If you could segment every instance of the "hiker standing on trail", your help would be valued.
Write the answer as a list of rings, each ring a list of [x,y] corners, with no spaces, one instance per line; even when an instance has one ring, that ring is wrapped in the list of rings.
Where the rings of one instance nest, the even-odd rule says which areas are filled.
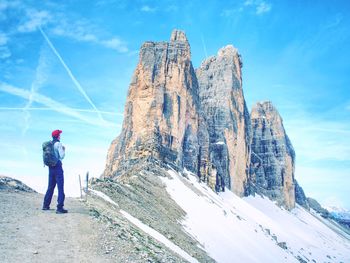
[[[49,175],[48,188],[44,198],[44,201],[42,210],[50,210],[50,205],[56,184],[57,184],[58,191],[57,208],[56,213],[60,214],[69,212],[64,207],[64,201],[65,197],[64,190],[64,173],[62,167],[62,161],[65,155],[65,148],[60,141],[60,134],[63,132],[60,130],[54,130],[52,133],[52,141],[46,142],[43,145],[43,154],[44,164],[49,167]]]

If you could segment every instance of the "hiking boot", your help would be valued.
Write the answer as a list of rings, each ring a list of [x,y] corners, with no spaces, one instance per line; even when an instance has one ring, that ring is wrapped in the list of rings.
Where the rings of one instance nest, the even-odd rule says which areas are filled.
[[[56,210],[56,214],[61,214],[68,213],[68,210],[61,208]]]
[[[47,211],[45,210],[50,210],[50,207],[42,207],[42,210]]]

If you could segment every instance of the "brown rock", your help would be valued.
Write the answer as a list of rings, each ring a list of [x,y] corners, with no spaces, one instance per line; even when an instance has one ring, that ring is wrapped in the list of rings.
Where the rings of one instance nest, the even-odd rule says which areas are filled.
[[[135,71],[129,88],[122,131],[119,137],[113,141],[108,153],[107,163],[104,176],[112,176],[121,171],[135,160],[141,158],[154,158],[181,167],[183,158],[190,159],[193,166],[197,168],[197,153],[192,151],[198,149],[197,135],[198,125],[198,114],[197,110],[198,98],[198,84],[191,61],[190,46],[183,31],[174,30],[170,42],[147,42],[142,45],[140,53],[140,59]],[[183,151],[184,139],[189,147],[188,151]],[[190,147],[192,143],[196,147]]]

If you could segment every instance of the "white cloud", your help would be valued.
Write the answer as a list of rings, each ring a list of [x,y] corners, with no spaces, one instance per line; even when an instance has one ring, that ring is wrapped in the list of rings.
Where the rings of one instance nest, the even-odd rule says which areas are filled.
[[[149,13],[154,12],[156,11],[156,8],[155,7],[151,7],[147,5],[143,5],[145,6],[142,6],[140,10],[143,12],[151,12]]]
[[[26,9],[27,17],[28,19],[22,24],[18,26],[18,31],[21,32],[31,32],[36,31],[39,27],[43,27],[44,26],[51,21],[52,21],[52,15],[47,11],[46,10],[38,11],[34,9],[28,9],[27,11]]]
[[[100,39],[96,34],[88,32],[88,26],[85,27],[81,25],[77,24],[70,25],[66,24],[67,25],[61,25],[54,28],[50,32],[56,35],[64,37],[68,37],[77,41],[83,42],[87,42],[96,44],[104,46],[104,47],[112,49],[122,53],[128,52],[128,48],[126,43],[117,37],[113,37],[109,39]]]
[[[337,196],[331,196],[327,197],[324,201],[323,199],[322,205],[323,207],[327,208],[331,207],[329,208],[336,207],[341,208],[345,207],[345,206],[342,200]]]
[[[289,120],[287,124],[285,123],[286,131],[291,140],[297,154],[297,159],[305,162],[322,161],[320,162],[337,161],[350,161],[350,125],[344,121],[339,121],[319,120],[306,116],[299,116],[298,119],[293,120]]]
[[[40,27],[39,29],[42,35],[45,39],[47,43],[55,54],[70,77],[74,84],[80,92],[90,105],[94,108],[100,119],[103,123],[104,120],[101,114],[95,105],[85,91],[78,80],[75,77],[70,69],[64,61],[63,59],[48,37],[45,33]]]
[[[6,59],[10,57],[11,57],[12,54],[11,53],[7,46],[0,46],[0,59]]]
[[[8,39],[7,35],[1,32],[0,33],[0,46],[5,45],[7,44],[8,40]]]
[[[72,18],[66,13],[56,13],[45,10],[27,9],[22,8],[25,12],[25,19],[18,27],[18,32],[32,32],[36,31],[40,28],[45,28],[48,33],[62,37],[66,37],[81,42],[87,42],[103,46],[117,51],[121,53],[129,52],[126,42],[122,41],[119,37],[115,36],[108,38],[99,36],[106,34],[88,21],[88,20]],[[6,39],[2,39],[0,34],[0,43]]]
[[[20,2],[18,1],[10,1],[2,0],[0,3],[0,11],[6,10],[7,9],[16,7],[20,5]]]
[[[350,172],[349,168],[344,168],[336,166],[334,167],[330,167],[306,165],[298,165],[298,161],[297,159],[296,172],[296,178],[301,186],[305,192],[306,196],[314,198],[324,205],[330,205],[330,204],[343,206],[345,205],[350,208],[350,201],[348,193],[348,186],[350,182],[349,176]],[[335,198],[338,200],[342,200],[344,203],[335,202]]]
[[[118,37],[115,36],[108,39],[104,39],[98,36],[98,29],[95,28],[86,21],[80,20],[70,23],[67,18],[62,18],[60,23],[56,25],[53,29],[50,30],[50,33],[63,37],[67,37],[74,40],[81,42],[86,42],[95,44],[103,46],[117,51],[121,53],[125,53],[129,51],[127,44]]]
[[[112,5],[114,6],[112,7],[123,8],[127,5],[128,0],[96,0],[94,1],[96,6],[101,7],[99,6]]]
[[[171,5],[167,7],[166,10],[168,12],[175,12],[179,10],[177,9],[179,9],[177,5]]]
[[[39,91],[39,90],[44,84],[47,80],[49,75],[50,63],[48,57],[47,51],[45,48],[41,48],[39,59],[35,74],[35,78],[31,85],[31,94],[35,95],[34,94]],[[31,115],[28,109],[32,106],[33,102],[33,96],[31,95],[28,100],[26,104],[23,108],[24,114],[24,120],[22,134],[26,133],[30,126]]]
[[[0,111],[22,111],[25,109],[22,107],[0,107]],[[44,107],[31,107],[26,110],[31,111],[50,111],[54,110],[52,108]],[[122,112],[101,111],[100,111],[100,113],[106,115],[119,116],[123,117],[124,116]],[[70,108],[73,110],[79,112],[91,113],[95,113],[95,110],[89,109],[84,109],[74,108]],[[5,126],[3,127],[0,128],[3,129],[8,128]]]
[[[1,32],[0,33],[0,59],[6,59],[10,57],[12,55],[9,49],[6,45],[8,41],[8,39],[7,35]]]
[[[75,40],[83,42],[95,42],[95,43],[99,41],[97,36],[93,33],[90,32],[94,30],[92,30],[90,25],[87,22],[80,20],[72,22],[68,21],[67,18],[63,17],[60,23],[54,23],[57,25],[52,29],[49,31],[57,36],[68,37]]]
[[[117,37],[113,37],[112,39],[101,41],[101,42],[104,46],[118,51],[122,53],[127,52],[128,52],[128,49],[125,43],[118,38]]]
[[[259,0],[247,0],[242,3],[234,8],[222,10],[221,15],[221,16],[226,17],[232,17],[237,14],[241,12],[247,11],[251,11],[255,14],[258,15],[262,15],[269,12],[271,10],[272,6],[271,4],[265,1]]]
[[[252,0],[247,0],[242,4],[245,6],[250,6],[254,4],[254,1]]]
[[[263,1],[261,2],[260,3],[256,5],[256,14],[259,15],[269,12],[271,9],[271,4],[267,3]]]
[[[85,122],[94,126],[98,125],[99,126],[112,126],[110,127],[116,126],[115,124],[110,122],[99,119],[87,117],[79,112],[76,111],[70,107],[67,106],[46,96],[40,94],[36,92],[32,92],[3,83],[0,82],[0,91],[29,100],[30,98],[34,102],[38,103],[50,108],[55,111],[63,114],[77,119]]]
[[[17,64],[21,64],[26,60],[22,59],[16,59],[15,62]]]

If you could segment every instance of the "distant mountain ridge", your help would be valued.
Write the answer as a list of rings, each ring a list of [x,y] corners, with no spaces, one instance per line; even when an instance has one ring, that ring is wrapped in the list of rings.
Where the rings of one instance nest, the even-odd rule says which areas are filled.
[[[350,234],[350,211],[343,208],[333,206],[327,207],[326,208],[321,206],[315,199],[308,197],[307,199],[310,207],[312,209],[325,218],[331,219],[335,221],[344,227],[346,227],[346,229]]]
[[[242,85],[242,61],[237,49],[230,45],[219,50],[217,55],[205,59],[198,69],[194,70],[191,60],[190,46],[184,31],[174,30],[171,35],[170,42],[145,42],[141,47],[139,61],[132,78],[125,107],[124,120],[121,133],[111,144],[103,177],[108,178],[119,176],[127,171],[140,159],[156,161],[164,165],[169,165],[180,171],[187,170],[197,175],[200,180],[207,183],[209,187],[218,192],[228,188],[241,197],[256,193],[266,195],[288,209],[295,207],[295,201],[307,208],[307,201],[302,189],[295,180],[295,154],[291,143],[284,129],[282,119],[277,110],[270,102],[257,103],[249,114],[244,97]]]

